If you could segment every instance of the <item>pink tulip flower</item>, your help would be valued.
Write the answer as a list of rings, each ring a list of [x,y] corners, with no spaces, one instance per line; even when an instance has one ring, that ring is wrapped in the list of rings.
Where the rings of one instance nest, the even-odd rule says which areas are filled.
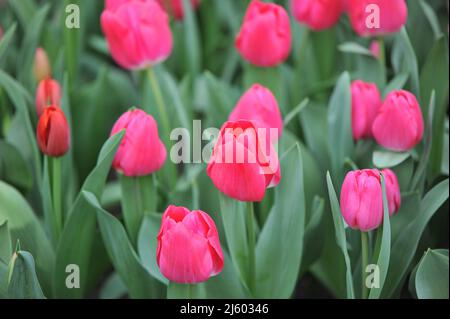
[[[61,89],[59,84],[57,81],[50,78],[48,78],[41,81],[38,86],[36,92],[35,100],[37,115],[41,116],[45,107],[51,105],[59,107],[61,104]]]
[[[319,1],[315,0],[291,0],[291,8],[293,15],[298,22],[306,25],[313,30],[318,31],[330,28],[337,23],[344,9],[344,2],[340,0],[323,0]]]

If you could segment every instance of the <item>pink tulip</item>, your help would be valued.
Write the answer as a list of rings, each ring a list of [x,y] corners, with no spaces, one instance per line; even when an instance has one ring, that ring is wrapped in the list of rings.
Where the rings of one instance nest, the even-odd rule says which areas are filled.
[[[119,65],[127,69],[142,69],[159,63],[165,60],[170,54],[172,50],[172,34],[170,28],[168,15],[165,12],[155,0],[110,0],[106,2],[105,9],[101,16],[101,25],[107,41],[112,56]]]
[[[244,59],[257,66],[264,67],[272,67],[281,63],[287,59],[291,49],[291,33],[289,17],[285,9],[278,5],[271,3],[265,3],[258,0],[253,0],[249,6],[245,15],[243,23],[235,43],[237,49]]]
[[[380,93],[376,85],[372,83],[366,83],[360,80],[357,80],[351,83],[352,107],[352,126],[353,138],[356,140],[372,137],[372,124],[382,104]]]
[[[115,156],[112,164],[115,169],[127,176],[142,176],[150,174],[160,169],[164,163],[166,158],[166,150],[158,135],[158,129],[157,124],[152,116],[139,109],[134,109],[124,113],[116,122],[111,132],[111,136],[126,128],[125,134]]]
[[[222,126],[209,163],[207,169],[207,174],[212,180],[214,184],[221,192],[230,197],[242,201],[261,201],[264,197],[266,188],[276,186],[279,182],[281,177],[279,163],[277,155],[271,143],[267,140],[265,130],[258,130],[256,125],[250,121],[240,120],[235,122],[227,122]]]
[[[34,62],[33,69],[35,77],[38,82],[47,79],[51,77],[51,67],[49,61],[49,59],[46,52],[43,48],[40,47],[36,49]]]
[[[157,0],[162,7],[169,13],[173,16],[175,20],[182,20],[184,16],[183,0]],[[195,9],[199,6],[200,2],[200,0],[190,0],[191,5],[193,9]]]
[[[351,24],[356,33],[357,33],[361,36],[373,36],[390,34],[398,31],[406,24],[408,13],[408,9],[405,0],[349,0],[348,5],[347,6]]]
[[[44,110],[47,106],[51,105],[59,107],[61,104],[61,89],[59,83],[55,80],[48,78],[41,81],[37,87],[35,100],[37,115],[40,117]]]
[[[365,232],[378,228],[382,222],[383,218],[383,204],[380,172],[375,169],[365,169],[363,170],[350,171],[346,176],[343,183],[340,196],[340,208],[344,219],[349,226],[354,229],[358,229]],[[395,174],[389,170],[383,170],[385,177],[386,192],[390,215],[397,211],[400,206],[400,192]]]
[[[283,127],[283,122],[277,101],[271,91],[267,88],[259,84],[254,84],[240,99],[229,117],[229,121],[248,120],[252,121],[259,127],[266,128],[268,133],[272,142],[276,142],[282,133]],[[271,134],[274,129],[276,130],[276,134]]]
[[[315,0],[291,0],[291,8],[293,15],[298,22],[306,25],[313,30],[318,31],[330,28],[337,23],[344,8],[344,2],[340,0],[323,0],[319,1]]]
[[[187,208],[170,205],[163,215],[160,230],[158,234],[157,263],[163,275],[171,281],[179,283],[192,284],[203,282],[207,280],[212,276],[219,274],[222,270],[224,264],[223,255],[216,226],[214,222],[209,215],[202,211],[198,210],[190,212]]]
[[[70,128],[64,113],[59,107],[53,106],[49,106],[44,109],[42,114],[39,118],[36,130],[37,143],[41,151],[45,154],[52,157],[59,157],[64,155],[70,148]]]
[[[392,170],[388,169],[383,169],[382,172],[385,179],[386,191],[387,198],[389,207],[389,211],[390,215],[391,215],[399,210],[401,205],[401,195],[398,180],[396,174]]]
[[[372,128],[373,135],[378,144],[388,149],[396,151],[406,151],[414,148],[416,144],[420,142],[423,136],[424,126],[422,113],[418,102],[414,95],[404,90],[390,92],[383,103],[377,116],[374,121]]]
[[[378,59],[380,58],[380,46],[378,41],[374,40],[373,40],[370,45],[370,50],[373,56]]]

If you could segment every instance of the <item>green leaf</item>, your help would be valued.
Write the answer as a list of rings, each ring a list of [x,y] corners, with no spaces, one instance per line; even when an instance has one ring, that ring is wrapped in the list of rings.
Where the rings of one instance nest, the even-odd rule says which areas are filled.
[[[30,190],[33,182],[32,177],[31,170],[24,158],[17,148],[11,144],[4,141],[0,140],[0,178],[6,182],[20,189],[21,191],[26,192]]]
[[[405,85],[409,78],[410,74],[409,72],[402,72],[394,77],[386,86],[383,91],[383,97],[385,97],[391,92],[395,90],[399,90],[403,89]]]
[[[336,195],[330,174],[331,173],[327,172],[327,183],[331,208],[335,229],[336,241],[341,250],[345,260],[346,268],[346,277],[347,299],[353,299],[355,298],[353,285],[351,265],[350,258],[348,253],[347,242],[344,225],[343,219],[341,214],[339,202]]]
[[[2,261],[5,263],[9,262],[10,259],[12,255],[12,247],[11,238],[8,227],[8,222],[6,219],[4,222],[0,224],[0,244],[1,242],[0,249],[0,262]]]
[[[138,246],[138,250],[141,261],[144,266],[150,273],[154,278],[158,280],[162,283],[166,285],[168,284],[168,280],[161,273],[157,264],[156,252],[157,250],[157,235],[159,231],[161,223],[161,214],[152,213],[144,217],[140,230],[139,235]]]
[[[423,12],[427,19],[430,25],[436,39],[440,37],[442,34],[439,21],[437,16],[433,8],[427,2],[423,0],[418,1],[423,11]]]
[[[257,244],[256,250],[257,282],[256,293],[258,298],[289,298],[294,291],[299,273],[303,250],[303,239],[305,231],[305,201],[303,177],[303,164],[298,143],[289,150],[285,156],[280,160],[281,166],[281,171],[288,172],[275,189],[275,203],[264,226],[261,231]],[[290,190],[296,190],[296,196],[292,196]],[[291,246],[286,250],[286,242]]]
[[[351,112],[350,78],[348,73],[344,72],[338,80],[335,88],[330,100],[328,112],[328,133],[329,149],[332,161],[333,172],[336,176],[336,180],[339,181],[344,177],[340,175],[346,158],[351,158],[353,154],[354,144],[352,135]]]
[[[167,299],[205,299],[205,294],[204,285],[203,283],[195,284],[182,284],[173,282],[169,282],[167,290]]]
[[[30,21],[33,17],[33,14],[36,12],[37,8],[35,3],[34,0],[23,0],[21,1],[14,1],[8,2],[20,21],[20,23],[25,30],[27,26],[28,26]]]
[[[53,248],[35,214],[27,202],[17,190],[0,180],[0,225],[7,221],[11,237],[11,242],[16,242],[19,238],[23,249],[33,254],[36,259],[36,263],[37,273],[43,286],[44,291],[48,294],[50,293],[50,286],[52,270],[54,259],[54,255]]]
[[[82,194],[83,191],[89,191],[99,197],[101,196],[111,165],[117,149],[124,135],[124,131],[121,131],[107,140],[101,150],[99,156],[98,161],[96,166],[86,179],[70,211],[69,217],[65,224],[57,250],[53,286],[55,295],[60,298],[80,298],[85,294],[89,283],[87,282],[90,260],[96,257],[92,256],[95,237],[96,219],[96,209],[90,205]],[[80,289],[68,289],[65,284],[66,274],[65,269],[68,264],[77,264],[80,270]]]
[[[193,9],[189,0],[182,0],[184,15],[183,23],[184,25],[183,29],[184,33],[184,46],[185,50],[186,58],[188,69],[192,77],[195,78],[200,71],[202,58],[201,59],[201,55],[199,33]]]
[[[127,291],[127,288],[120,277],[117,272],[115,272],[111,274],[103,285],[100,291],[99,295],[100,299],[118,299],[126,295]]]
[[[447,179],[437,185],[427,193],[420,203],[416,216],[407,226],[403,228],[398,236],[393,243],[392,251],[396,253],[391,255],[388,275],[382,293],[382,298],[387,298],[393,296],[407,275],[407,271],[414,256],[418,246],[422,234],[430,220],[443,203],[448,199],[449,193],[449,180]]]
[[[43,293],[36,274],[35,265],[33,257],[28,251],[19,251],[14,254],[9,264],[11,276],[9,280],[8,291],[9,298],[16,299],[46,299]]]
[[[441,170],[441,162],[444,144],[445,121],[448,108],[449,84],[448,46],[446,37],[442,36],[434,44],[421,71],[420,79],[421,97],[422,110],[424,115],[428,114],[429,104],[433,90],[437,96],[433,118],[432,144],[428,168],[429,178],[428,180],[431,181],[439,175]]]
[[[355,54],[363,55],[373,57],[373,55],[371,51],[367,48],[355,42],[344,42],[338,46],[338,48],[341,52]]]
[[[374,151],[373,154],[372,160],[374,165],[379,168],[388,168],[396,166],[402,163],[407,159],[409,158],[411,154],[407,152],[405,153],[401,153],[389,151],[383,151],[385,150],[381,151]]]
[[[383,197],[383,222],[382,227],[377,230],[377,242],[376,249],[374,253],[373,264],[375,264],[379,267],[380,271],[379,284],[379,288],[370,288],[369,299],[377,299],[380,297],[387,275],[389,267],[389,263],[391,251],[391,236],[390,219],[388,201],[386,193],[386,188],[385,179],[382,173],[381,176],[381,184]]]
[[[97,218],[104,243],[115,269],[119,274],[123,282],[128,289],[129,294],[131,298],[156,298],[161,297],[161,286],[150,274],[141,263],[128,238],[124,228],[120,222],[112,215],[102,209],[97,199],[93,193],[87,191],[83,191],[83,196],[92,208],[96,209]]]
[[[12,24],[14,25],[11,25],[3,36],[0,41],[0,65],[1,65],[3,57],[8,50],[8,48],[14,35],[16,28],[16,23]]]
[[[420,261],[415,272],[415,276],[411,278],[414,280],[417,297],[420,299],[449,299],[449,259],[448,250],[430,250],[429,248]]]

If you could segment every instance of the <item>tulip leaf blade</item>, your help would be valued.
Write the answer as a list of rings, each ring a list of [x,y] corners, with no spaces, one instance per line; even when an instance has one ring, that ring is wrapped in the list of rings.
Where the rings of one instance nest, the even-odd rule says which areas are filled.
[[[346,268],[346,280],[347,298],[351,299],[355,298],[353,283],[351,265],[350,258],[348,252],[347,243],[344,225],[339,204],[330,174],[331,173],[327,172],[327,185],[328,189],[331,208],[335,229],[336,241],[338,245],[341,250],[344,257]]]
[[[305,229],[305,204],[303,163],[299,144],[294,144],[280,160],[281,172],[289,172],[288,174],[284,174],[280,182],[275,188],[275,200],[271,211],[260,233],[256,248],[257,281],[256,296],[262,298],[289,298],[294,292],[302,260]],[[296,196],[292,196],[291,190],[296,190]],[[286,242],[291,246],[286,250]]]
[[[0,261],[7,263],[10,259],[12,255],[12,245],[11,238],[8,226],[8,220],[6,220],[1,223],[0,224],[0,243],[2,243],[0,246]]]
[[[384,150],[378,150],[373,152],[372,161],[374,165],[378,168],[390,168],[398,165],[402,163],[406,160],[411,156],[411,153],[407,152],[401,153]]]
[[[396,293],[398,288],[405,279],[407,274],[407,271],[414,256],[420,241],[421,236],[427,225],[430,220],[442,205],[448,200],[449,194],[449,180],[446,179],[435,186],[428,192],[420,202],[418,209],[419,210],[415,215],[414,219],[405,227],[392,244],[392,251],[397,252],[391,255],[389,269],[381,297],[386,298],[391,297]]]
[[[386,192],[386,186],[385,179],[382,173],[380,173],[381,185],[382,189],[383,211],[383,222],[381,227],[377,231],[377,241],[376,247],[373,258],[373,264],[377,265],[380,270],[378,287],[374,287],[370,289],[369,299],[378,299],[381,294],[382,289],[387,276],[387,273],[389,268],[389,264],[391,248],[391,232],[389,210],[388,202]],[[365,271],[367,272],[367,268]]]
[[[0,66],[5,53],[5,52],[9,51],[7,50],[10,44],[16,29],[17,25],[16,23],[15,23],[11,25],[3,36],[0,41]]]
[[[82,191],[83,196],[90,206],[96,210],[97,220],[99,224],[101,234],[108,254],[117,272],[128,289],[129,294],[131,298],[156,298],[160,297],[159,292],[161,291],[160,286],[157,281],[153,278],[145,267],[141,263],[132,245],[122,224],[112,215],[102,208],[94,194],[88,191]]]
[[[107,139],[100,152],[96,166],[86,179],[76,199],[71,208],[62,233],[56,255],[56,261],[54,270],[53,289],[56,297],[63,298],[81,298],[86,292],[90,285],[95,284],[87,281],[90,266],[90,259],[92,258],[94,243],[96,232],[96,210],[87,202],[82,194],[82,191],[89,191],[99,197],[101,196],[114,157],[117,149],[124,135],[124,130]],[[80,289],[67,289],[65,282],[67,274],[65,270],[68,264],[77,264],[80,270]]]
[[[45,299],[43,292],[36,274],[35,264],[33,256],[28,251],[17,251],[13,256],[10,262],[10,276],[8,286],[8,297],[14,299]]]

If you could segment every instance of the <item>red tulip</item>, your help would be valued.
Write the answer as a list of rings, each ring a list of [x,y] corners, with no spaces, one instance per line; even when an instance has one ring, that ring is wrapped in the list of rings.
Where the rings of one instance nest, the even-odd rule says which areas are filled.
[[[258,127],[267,128],[267,133],[271,135],[269,139],[273,142],[277,141],[278,137],[281,137],[283,126],[283,122],[277,101],[270,90],[258,84],[254,84],[240,99],[229,117],[229,121],[248,120],[253,121]],[[271,134],[271,133],[275,129],[277,134]]]
[[[376,85],[372,83],[366,83],[357,79],[351,84],[352,106],[352,126],[353,138],[356,140],[372,137],[372,128],[373,122],[382,104],[380,93]]]
[[[156,1],[152,0],[110,0],[106,2],[105,9],[101,16],[101,25],[107,41],[112,56],[119,65],[127,69],[142,69],[156,64],[166,59],[170,54],[172,50],[172,34],[170,28],[168,16]]]
[[[38,121],[37,130],[37,142],[42,152],[48,156],[57,157],[64,155],[68,150],[70,146],[70,136],[69,125],[63,112],[59,107],[53,106],[47,106],[44,110]]]
[[[157,263],[163,275],[171,281],[179,283],[187,283],[192,284],[206,281],[212,276],[219,274],[222,270],[224,264],[223,255],[216,226],[214,222],[209,215],[202,211],[198,210],[190,212],[187,208],[170,205],[163,215],[160,230],[158,234]]]
[[[291,0],[291,6],[292,12],[296,20],[300,23],[306,24],[310,28],[313,30],[318,31],[330,28],[337,23],[344,8],[344,3],[340,0],[323,0],[319,1],[315,0]]]
[[[414,95],[404,90],[390,92],[383,103],[377,116],[374,121],[372,128],[373,135],[378,144],[388,149],[396,151],[406,151],[414,148],[417,143],[419,143],[423,136],[424,126],[421,109]]]
[[[172,14],[176,21],[177,20],[182,20],[184,16],[183,1],[184,0],[157,0],[162,7],[169,13]],[[191,5],[193,9],[195,9],[199,6],[200,2],[200,0],[190,0]]]
[[[166,157],[166,149],[159,137],[157,124],[153,117],[147,114],[143,111],[139,109],[133,109],[123,114],[116,122],[111,132],[112,136],[123,129],[127,129],[118,149],[112,164],[115,169],[127,176],[142,176],[150,174],[160,169],[164,164]]]
[[[372,36],[383,35],[399,31],[406,23],[408,14],[408,9],[405,0],[349,0],[347,7],[352,27],[360,36]]]
[[[39,117],[43,112],[44,108],[50,105],[57,106],[61,106],[61,89],[59,83],[55,80],[49,78],[41,81],[38,86],[35,99],[36,110]]]
[[[383,218],[383,204],[380,172],[375,169],[365,169],[363,170],[351,171],[346,176],[343,183],[340,196],[340,202],[341,212],[345,221],[351,228],[360,230],[366,232],[378,228],[382,222]],[[385,177],[386,192],[390,215],[397,211],[400,206],[400,192],[395,174],[389,170],[382,170]]]
[[[34,63],[34,69],[33,69],[35,77],[38,82],[51,78],[51,68],[47,54],[43,48],[40,47],[36,49]]]
[[[236,40],[236,48],[245,60],[255,65],[263,67],[270,67],[278,65],[287,59],[291,49],[291,33],[289,17],[285,9],[278,5],[271,3],[265,3],[258,0],[253,0],[249,6],[245,15],[244,20]]]
[[[257,129],[256,125],[250,121],[241,120],[234,122],[227,122],[222,126],[209,163],[207,169],[207,174],[212,180],[215,186],[223,193],[228,196],[241,201],[261,201],[264,197],[266,188],[274,186],[278,184],[280,180],[280,168],[277,155],[271,143],[266,139],[266,133],[264,129]]]

